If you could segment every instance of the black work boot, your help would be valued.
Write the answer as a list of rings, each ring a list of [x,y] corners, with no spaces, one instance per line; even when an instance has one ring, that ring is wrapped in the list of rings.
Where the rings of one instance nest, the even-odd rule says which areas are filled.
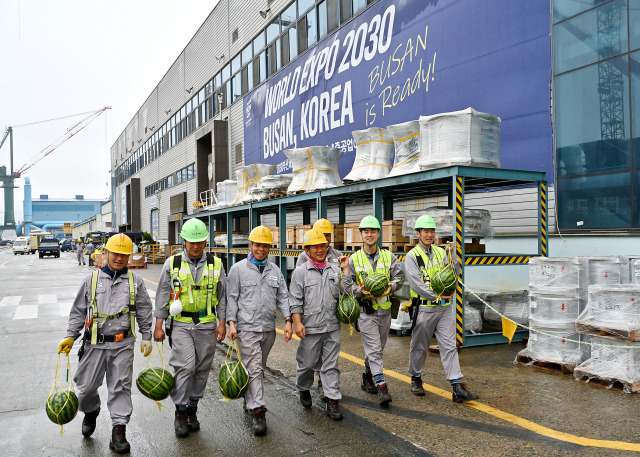
[[[452,400],[457,403],[462,403],[462,402],[475,400],[478,396],[478,395],[467,390],[466,385],[462,383],[455,383],[452,385],[453,391],[453,395]]]
[[[388,387],[385,382],[378,387],[378,393],[380,404],[383,406],[387,406],[392,400],[390,393],[389,395]]]
[[[305,391],[300,391],[300,401],[303,407],[307,409],[311,408],[312,406],[312,402],[311,395],[309,390],[303,390]]]
[[[377,394],[378,390],[373,380],[372,373],[368,372],[370,373],[363,373],[362,376],[361,389],[366,391],[368,393],[373,394]]]
[[[419,396],[423,396],[425,395],[425,391],[422,385],[422,380],[420,376],[412,376],[411,379],[411,391],[414,395]]]
[[[191,432],[200,430],[200,424],[197,418],[197,407],[193,407],[187,406],[186,410],[187,414],[187,422],[189,431]]]
[[[189,434],[188,418],[186,409],[180,411],[176,404],[175,418],[174,423],[175,433],[177,437],[187,437]]]
[[[340,412],[339,407],[339,401],[337,400],[330,399],[326,402],[327,414],[335,421],[341,421],[343,418],[343,414]]]
[[[96,411],[90,412],[85,414],[82,424],[82,433],[84,437],[90,437],[93,433],[95,431],[97,418],[100,412],[100,408]]]
[[[114,425],[112,431],[112,437],[110,442],[109,447],[117,453],[121,454],[130,453],[130,445],[126,438],[126,425]]]
[[[262,406],[264,407],[259,407],[254,409],[253,414],[253,432],[255,436],[262,436],[267,434],[267,428],[265,414],[267,411],[266,407]]]

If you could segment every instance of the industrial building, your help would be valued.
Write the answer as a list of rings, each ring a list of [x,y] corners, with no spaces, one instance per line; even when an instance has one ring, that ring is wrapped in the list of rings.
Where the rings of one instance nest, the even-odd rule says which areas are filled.
[[[220,1],[110,148],[114,226],[121,231],[148,231],[156,238],[176,243],[183,218],[201,213],[197,206],[201,193],[213,188],[247,164],[274,163],[277,173],[291,171],[284,148],[333,145],[345,151],[338,165],[342,178],[350,171],[356,152],[350,132],[370,127],[383,127],[417,119],[421,116],[472,108],[501,117],[501,168],[546,173],[549,247],[551,255],[622,254],[639,250],[640,206],[637,189],[640,185],[640,34],[640,0],[503,2],[396,0],[267,0],[260,2]],[[510,246],[535,245],[538,233],[536,204],[536,186],[519,186],[467,194],[466,207],[490,209],[495,236],[486,246],[495,252],[511,252]],[[370,203],[353,202],[344,209],[328,207],[329,219],[352,222],[373,211]],[[398,201],[392,213],[397,220],[410,210],[446,204],[441,196]],[[310,214],[303,209],[288,211],[287,224],[307,223]],[[514,288],[502,275],[491,275],[489,288]],[[234,222],[241,231],[248,229],[248,217]],[[264,215],[262,223],[275,226],[276,215]]]

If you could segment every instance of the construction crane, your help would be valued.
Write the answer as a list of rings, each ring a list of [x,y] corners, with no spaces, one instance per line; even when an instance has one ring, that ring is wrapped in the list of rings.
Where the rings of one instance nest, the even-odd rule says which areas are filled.
[[[16,126],[7,128],[0,142],[1,149],[8,136],[10,140],[10,171],[7,175],[6,167],[0,167],[0,180],[1,186],[4,190],[4,199],[5,205],[4,220],[4,224],[0,229],[15,229],[14,200],[13,189],[17,187],[14,184],[15,180],[41,160],[78,133],[92,122],[104,112],[112,107],[108,106],[102,108],[88,113],[88,115],[67,130],[67,132],[37,154],[33,157],[18,170],[14,174],[13,167],[13,128],[18,127],[57,120],[62,118],[54,119]],[[86,113],[79,114],[65,117],[75,117]]]

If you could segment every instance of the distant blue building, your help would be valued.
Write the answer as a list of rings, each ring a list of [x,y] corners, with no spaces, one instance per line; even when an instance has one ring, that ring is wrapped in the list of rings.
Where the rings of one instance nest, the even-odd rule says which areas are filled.
[[[55,199],[51,199],[46,195],[40,195],[40,199],[33,199],[33,221],[51,221],[78,222],[84,220],[93,216],[101,214],[101,207],[108,199],[94,200],[84,199],[84,195],[77,195],[72,199],[67,199],[61,198]]]

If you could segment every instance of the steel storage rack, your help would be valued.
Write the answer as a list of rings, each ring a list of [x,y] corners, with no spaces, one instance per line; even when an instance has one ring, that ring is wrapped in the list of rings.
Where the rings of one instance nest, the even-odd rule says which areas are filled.
[[[546,173],[528,171],[456,165],[418,172],[407,175],[362,182],[322,190],[197,213],[184,219],[196,217],[205,221],[212,227],[226,227],[228,247],[211,247],[210,251],[225,256],[229,268],[235,261],[235,255],[248,255],[248,248],[234,248],[232,235],[234,224],[239,218],[248,217],[250,229],[260,224],[260,218],[267,214],[275,214],[279,233],[280,249],[271,249],[270,255],[276,256],[276,260],[287,279],[286,258],[299,256],[300,250],[286,250],[286,226],[287,212],[302,210],[304,224],[310,223],[312,211],[317,218],[327,217],[327,207],[338,207],[339,223],[345,223],[346,207],[354,201],[372,203],[374,215],[381,221],[393,219],[394,202],[447,195],[448,207],[454,209],[452,222],[455,229],[455,244],[462,268],[460,278],[464,282],[466,268],[503,265],[527,265],[530,258],[537,256],[548,256],[547,211],[547,188]],[[517,187],[537,187],[537,253],[503,253],[465,254],[464,223],[465,193],[512,188]],[[501,332],[465,335],[464,330],[464,313],[465,289],[459,284],[457,289],[455,310],[458,342],[461,346],[472,346],[508,342]],[[527,335],[527,331],[522,330],[517,332],[513,340],[518,341]],[[407,253],[396,253],[399,260],[404,261]],[[213,230],[209,244],[213,245]],[[377,243],[382,244],[382,236]]]

